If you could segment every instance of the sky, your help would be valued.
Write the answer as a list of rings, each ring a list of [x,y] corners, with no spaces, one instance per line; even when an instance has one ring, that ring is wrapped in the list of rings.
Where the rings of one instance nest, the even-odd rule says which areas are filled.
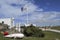
[[[7,18],[14,17],[15,19],[14,18],[15,23],[19,23],[23,24],[27,23],[27,13],[28,15],[28,23],[31,24],[35,24],[39,26],[48,26],[52,25],[50,26],[55,25],[53,26],[58,25],[60,25],[60,0],[0,0],[0,18]],[[23,6],[23,12],[21,9]]]

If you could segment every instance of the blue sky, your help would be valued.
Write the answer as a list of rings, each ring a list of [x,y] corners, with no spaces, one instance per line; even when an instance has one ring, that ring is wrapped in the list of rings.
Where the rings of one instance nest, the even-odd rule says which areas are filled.
[[[42,8],[46,11],[60,11],[60,0],[37,0],[39,1],[35,0],[37,1],[33,2],[37,5],[40,5],[38,6]]]
[[[28,14],[28,19],[29,23],[37,24],[39,26],[43,26],[48,25],[46,26],[53,25],[60,25],[60,0],[0,0],[0,18],[7,18],[14,17],[15,18],[14,22],[15,20],[15,23],[21,22],[19,23],[25,24],[27,20],[27,12]],[[24,8],[23,12],[21,11],[21,7],[25,7]]]

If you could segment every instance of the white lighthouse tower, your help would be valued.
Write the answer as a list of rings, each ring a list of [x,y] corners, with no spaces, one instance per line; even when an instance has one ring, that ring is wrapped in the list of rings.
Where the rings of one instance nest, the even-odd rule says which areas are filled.
[[[11,23],[10,28],[14,27],[14,18],[9,19],[11,20]]]

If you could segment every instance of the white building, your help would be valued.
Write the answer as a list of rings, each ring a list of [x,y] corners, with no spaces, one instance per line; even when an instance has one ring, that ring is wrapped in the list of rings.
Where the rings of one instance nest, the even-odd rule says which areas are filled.
[[[30,26],[31,24],[25,24],[25,26]],[[36,26],[36,24],[32,24],[34,26]]]
[[[13,27],[14,25],[14,18],[0,18],[0,23],[4,22],[4,24],[6,24],[10,26],[9,28]]]

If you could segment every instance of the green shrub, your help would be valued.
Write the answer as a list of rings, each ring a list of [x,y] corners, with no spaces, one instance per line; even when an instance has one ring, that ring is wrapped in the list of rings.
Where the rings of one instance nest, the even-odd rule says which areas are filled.
[[[26,35],[24,36],[28,36],[39,37],[44,37],[44,34],[40,28],[39,30],[39,28],[32,25],[29,26],[24,28],[24,32],[22,32]]]

